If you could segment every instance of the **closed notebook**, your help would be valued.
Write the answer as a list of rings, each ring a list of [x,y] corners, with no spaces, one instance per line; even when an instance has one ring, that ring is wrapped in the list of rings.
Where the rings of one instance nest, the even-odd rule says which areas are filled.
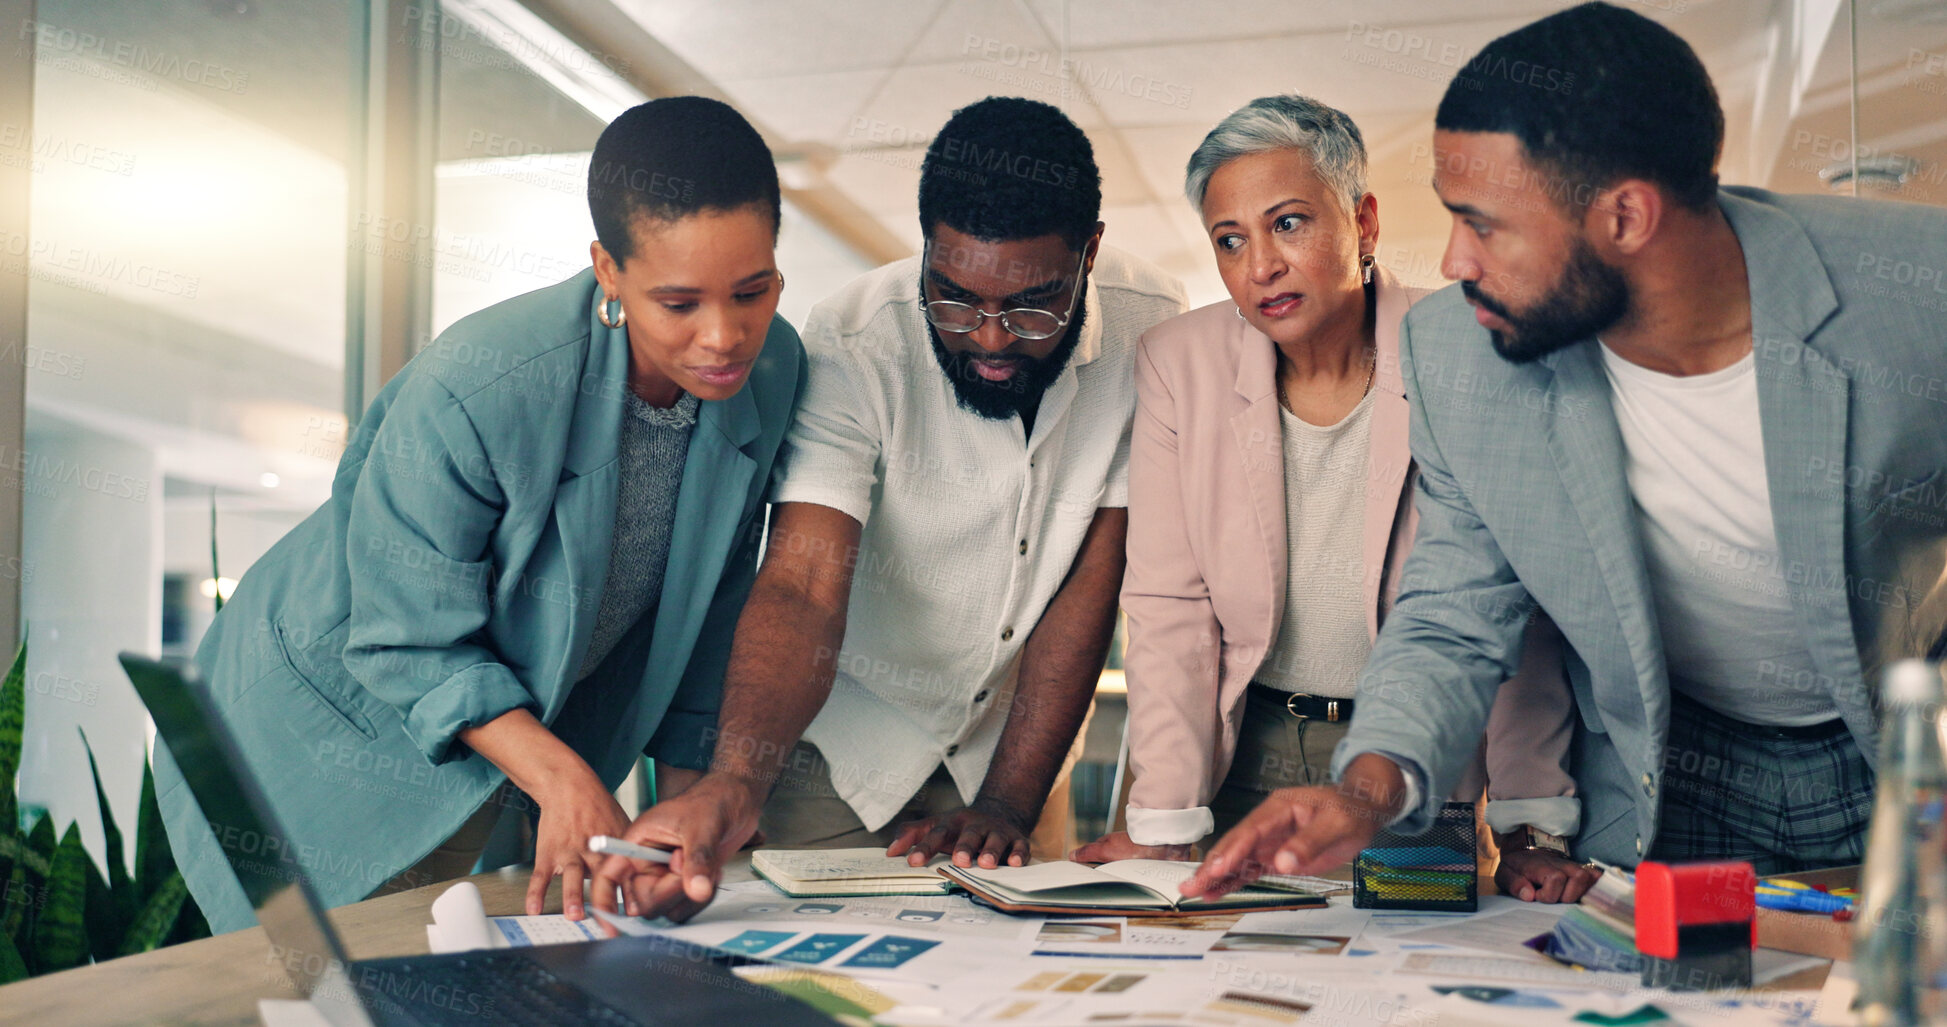
[[[751,854],[751,869],[788,896],[799,898],[818,897],[927,894],[946,894],[951,887],[935,870],[949,858],[942,856],[921,867],[910,867],[905,857],[887,857],[882,847],[846,849],[758,849]]]
[[[1199,915],[1213,910],[1256,911],[1316,908],[1326,905],[1325,899],[1310,891],[1258,884],[1215,899],[1193,899],[1182,896],[1177,886],[1194,875],[1198,863],[1135,859],[1092,866],[1066,861],[990,869],[941,866],[938,871],[983,902],[1008,913],[1034,913],[1156,916]]]

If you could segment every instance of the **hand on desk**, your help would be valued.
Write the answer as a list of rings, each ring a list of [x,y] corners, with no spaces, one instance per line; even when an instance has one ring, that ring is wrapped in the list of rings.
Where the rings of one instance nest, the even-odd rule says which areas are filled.
[[[1587,865],[1545,850],[1503,847],[1494,879],[1500,893],[1526,901],[1573,903],[1579,900],[1600,877],[1600,872]]]
[[[1237,890],[1267,873],[1309,875],[1322,873],[1350,862],[1399,811],[1404,779],[1398,767],[1383,756],[1368,753],[1354,760],[1339,785],[1280,789],[1272,794],[1211,848],[1195,875],[1179,887],[1186,896],[1212,898]]]
[[[1097,864],[1127,859],[1148,859],[1182,861],[1193,859],[1195,850],[1191,844],[1171,845],[1144,845],[1134,842],[1124,830],[1105,835],[1093,842],[1080,846],[1067,856],[1074,862]]]
[[[541,809],[533,872],[526,895],[525,913],[539,916],[543,908],[547,887],[554,876],[561,876],[564,913],[571,919],[583,918],[583,880],[603,859],[585,850],[590,836],[617,833],[628,825],[627,816],[590,766],[537,719],[531,709],[520,707],[461,731],[457,738],[503,771],[514,785],[535,799]]]
[[[543,911],[546,890],[553,876],[561,876],[563,912],[572,921],[583,917],[583,878],[594,873],[605,858],[587,851],[588,840],[594,835],[617,835],[628,827],[628,818],[610,793],[592,773],[555,793],[535,797],[541,809],[537,836],[534,869],[526,895],[525,913],[538,916]]]
[[[935,855],[951,852],[954,865],[964,868],[973,866],[976,859],[981,867],[991,869],[1001,865],[1024,866],[1029,858],[1028,835],[1033,826],[1032,819],[976,799],[974,805],[949,813],[904,824],[887,850],[887,856],[907,855],[909,866],[923,866]]]
[[[723,861],[755,833],[762,799],[750,785],[726,774],[707,774],[675,796],[648,809],[617,836],[629,842],[673,852],[669,865],[612,856],[604,859],[593,880],[592,900],[597,909],[616,913],[616,891],[621,888],[627,915],[647,917],[664,916],[681,923],[708,905],[721,878]]]

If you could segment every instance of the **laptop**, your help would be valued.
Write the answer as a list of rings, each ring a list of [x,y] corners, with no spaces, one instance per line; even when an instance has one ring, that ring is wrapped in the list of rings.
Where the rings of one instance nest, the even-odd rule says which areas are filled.
[[[596,942],[360,961],[348,960],[308,881],[295,862],[266,859],[263,840],[287,837],[191,666],[124,653],[119,658],[218,838],[230,841],[224,851],[272,946],[270,957],[333,1025],[554,1024],[726,1024],[827,1025],[835,1022],[793,998],[734,976],[727,967],[741,961],[712,949],[660,936],[628,937]]]

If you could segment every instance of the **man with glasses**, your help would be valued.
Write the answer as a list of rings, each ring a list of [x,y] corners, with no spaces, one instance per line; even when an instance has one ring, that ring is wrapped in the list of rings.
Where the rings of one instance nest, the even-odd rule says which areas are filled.
[[[624,883],[630,912],[686,917],[709,899],[722,861],[760,829],[772,846],[885,847],[917,864],[945,852],[961,866],[1026,863],[1029,836],[1088,709],[1112,631],[1123,567],[1134,344],[1144,330],[1185,310],[1183,287],[1155,268],[1101,245],[1100,179],[1086,135],[1055,107],[1019,98],[989,98],[958,111],[931,143],[922,168],[919,204],[925,251],[857,279],[813,311],[804,329],[810,379],[778,463],[768,546],[732,648],[711,772],[635,821],[630,840],[679,851],[671,868],[611,858],[595,884],[598,905]]]

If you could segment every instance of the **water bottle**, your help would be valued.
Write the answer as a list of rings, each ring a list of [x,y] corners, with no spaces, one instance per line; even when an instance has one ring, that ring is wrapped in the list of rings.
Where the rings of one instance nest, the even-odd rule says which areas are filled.
[[[1858,914],[1854,923],[1854,960],[1858,989],[1854,1007],[1865,1027],[1891,1027],[1947,1023],[1947,1001],[1942,974],[1947,971],[1947,833],[1943,833],[1943,800],[1947,798],[1947,771],[1941,738],[1943,686],[1939,670],[1920,660],[1904,660],[1887,669],[1882,685],[1881,752]]]

